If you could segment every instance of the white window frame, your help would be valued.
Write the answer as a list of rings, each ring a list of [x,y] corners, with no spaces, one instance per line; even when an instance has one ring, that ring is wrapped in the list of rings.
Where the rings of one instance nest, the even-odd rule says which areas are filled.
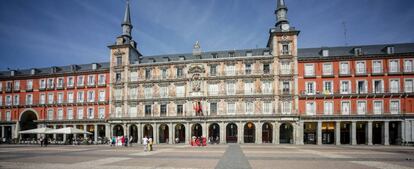
[[[228,102],[227,105],[227,115],[235,115],[236,111],[236,109],[237,107],[235,102]],[[231,106],[233,107],[230,107]]]
[[[99,98],[98,98],[100,102],[102,102],[106,100],[106,94],[105,90],[100,90],[99,93]]]
[[[27,94],[26,97],[26,105],[32,105],[33,103],[33,94]],[[0,102],[1,104],[1,100]]]
[[[94,113],[94,107],[88,107],[87,110],[87,119],[94,119],[94,115],[95,111]],[[92,114],[90,114],[90,110],[92,110]]]
[[[350,115],[351,114],[352,104],[351,106],[351,101],[347,100],[345,101],[341,101],[341,106],[340,104],[341,108],[341,115]],[[348,103],[348,106],[347,111],[344,111],[345,109],[344,110],[345,106],[344,108],[344,103]]]
[[[400,88],[401,82],[400,84],[400,79],[398,79],[392,78],[394,79],[389,79],[389,92],[392,93],[399,93],[401,91]],[[391,85],[394,84],[391,82],[396,81],[397,81],[397,84],[399,85],[395,86]]]
[[[100,119],[104,119],[105,117],[105,107],[99,107],[98,118]]]
[[[367,101],[365,100],[357,100],[357,114],[360,115],[365,115],[367,112]],[[366,107],[361,107],[364,106]]]
[[[77,110],[77,119],[84,119],[84,108],[82,107],[78,107]]]
[[[87,98],[88,102],[94,102],[95,100],[95,91],[93,90],[89,90],[87,93]]]
[[[311,63],[306,63],[304,66],[305,73],[305,77],[311,77],[315,76],[315,64]]]
[[[292,110],[292,102],[290,101],[282,101],[281,103],[280,101],[281,111],[282,115],[287,115],[291,114]]]
[[[230,64],[226,66],[226,75],[228,76],[232,76],[236,75],[236,71],[235,66],[234,64]]]
[[[339,74],[342,75],[349,75],[350,73],[350,62],[348,61],[341,61],[343,62],[339,62]],[[347,66],[345,70],[345,67],[342,67],[342,64],[346,64]]]
[[[185,93],[186,95],[185,90],[185,86],[183,85],[178,85],[180,86],[176,86],[176,96],[179,97],[185,97]]]
[[[325,62],[327,63],[323,63],[323,75],[327,76],[332,75],[333,75],[333,63],[331,62]],[[327,67],[330,67],[328,70]]]
[[[58,94],[57,92],[57,103],[60,104],[64,102],[64,93],[63,92],[59,92]]]
[[[57,119],[59,120],[63,120],[63,109],[62,108],[58,108],[57,111]]]
[[[91,86],[95,85],[95,75],[89,75],[86,77],[88,77],[87,81],[89,82],[87,82],[89,86]]]
[[[227,82],[227,95],[235,95],[236,94],[236,90],[235,87],[236,89],[235,85],[236,86],[235,82]]]
[[[373,108],[373,113],[374,115],[378,115],[383,114],[384,110],[384,104],[383,100],[373,100],[373,106],[372,104]],[[377,104],[375,103],[381,103],[381,105],[380,109],[377,109],[375,105]]]
[[[372,60],[372,73],[377,74],[383,73],[383,60]],[[379,64],[378,68],[377,66],[376,68],[376,62],[380,63]]]
[[[17,94],[13,96],[13,105],[19,105],[20,101],[20,98],[18,94]]]
[[[404,92],[409,93],[413,93],[414,91],[414,78],[405,78],[404,81]],[[407,81],[411,81],[411,86],[407,86]]]
[[[398,99],[391,99],[390,102],[390,107],[389,105],[390,113],[391,114],[400,114],[401,112],[401,101]],[[398,102],[398,105],[397,110],[393,110],[392,107],[393,106],[392,103],[394,102]]]
[[[72,120],[74,118],[73,113],[73,108],[69,107],[71,108],[67,108],[67,112],[66,117],[67,120]]]
[[[52,93],[48,93],[47,96],[47,103],[50,104],[54,104],[54,93],[50,92]]]
[[[68,92],[67,97],[68,104],[69,103],[74,103],[74,92]]]
[[[366,61],[355,61],[356,73],[357,74],[366,74]]]
[[[11,121],[11,111],[7,111],[5,112],[6,114],[6,121]]]
[[[330,80],[331,81],[323,81],[323,94],[327,95],[328,94],[333,94],[334,92],[334,82]],[[330,87],[331,88],[330,91],[326,89],[326,84],[327,84],[330,83],[331,84]]]
[[[332,101],[324,101],[324,115],[333,115],[334,109],[334,102]],[[330,107],[326,106],[329,104],[330,104]]]
[[[98,85],[102,85],[106,84],[106,75],[104,74],[99,74],[98,77]]]
[[[405,72],[409,73],[414,72],[414,59],[410,58],[411,59],[404,59],[404,72]],[[411,65],[407,65],[407,61],[410,61],[411,63]]]
[[[29,79],[31,80],[27,80],[26,83],[26,89],[29,90],[33,90],[33,80]],[[1,88],[1,84],[0,87]],[[0,90],[1,92],[1,89]]]
[[[249,115],[255,114],[254,113],[254,108],[255,110],[254,101],[246,101],[245,104],[245,113]]]
[[[244,86],[244,93],[245,95],[249,95],[254,94],[254,83],[250,81],[246,81],[248,82],[243,82],[245,83]]]
[[[272,114],[272,102],[268,101],[264,101],[263,104],[263,114]]]
[[[312,116],[316,115],[316,102],[314,101],[307,101],[306,104],[306,115],[310,115]],[[314,106],[310,109],[311,108],[307,106],[311,106],[310,105]]]
[[[309,95],[315,95],[316,93],[316,82],[314,81],[306,81],[305,84],[306,94]],[[309,84],[312,84],[312,88],[309,88]]]
[[[85,78],[82,74],[81,76],[77,76],[77,81],[76,85],[79,87],[83,87],[85,83],[84,84],[85,80]]]
[[[209,95],[212,96],[217,96],[219,92],[219,85],[216,83],[212,83],[214,84],[209,84],[208,88],[209,92]]]
[[[47,111],[47,119],[50,120],[54,120],[54,112],[53,108],[49,109]]]
[[[46,104],[46,93],[41,93],[39,96],[40,104]]]
[[[355,87],[355,93],[359,94],[363,94],[368,93],[368,81],[366,80],[356,80]],[[360,91],[359,90],[359,85],[358,87],[359,82],[364,82],[364,87],[362,88],[364,88],[362,92]]]
[[[85,99],[84,94],[85,96],[84,91],[78,91],[77,93],[77,97],[76,101],[79,103],[81,103],[85,101]]]
[[[382,79],[372,79],[372,92],[375,93],[384,93],[384,88],[385,90],[384,84],[384,80]],[[381,86],[379,91],[375,90],[376,89],[375,86],[375,82],[377,81],[381,81]]]
[[[69,87],[74,87],[75,81],[75,77],[74,76],[70,76],[68,77],[67,78],[67,82],[66,86]]]
[[[389,65],[389,73],[396,73],[400,72],[400,60],[398,59],[392,59],[388,61]],[[394,61],[396,61],[397,64],[395,68],[391,66],[391,63]]]

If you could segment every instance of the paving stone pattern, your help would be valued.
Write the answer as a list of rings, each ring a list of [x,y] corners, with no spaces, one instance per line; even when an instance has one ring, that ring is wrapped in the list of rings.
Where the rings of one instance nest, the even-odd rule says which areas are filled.
[[[287,168],[292,169],[363,169],[405,169],[414,168],[414,147],[384,146],[326,146],[306,145],[302,146],[294,145],[281,145],[230,144],[226,145],[215,145],[204,147],[191,147],[187,145],[155,145],[155,151],[149,152],[143,152],[142,146],[124,147],[94,146],[56,146],[52,145],[46,148],[38,146],[28,145],[0,145],[0,169],[6,169],[110,169],[114,168],[131,169],[176,169],[180,168],[237,169],[279,169],[283,169]]]

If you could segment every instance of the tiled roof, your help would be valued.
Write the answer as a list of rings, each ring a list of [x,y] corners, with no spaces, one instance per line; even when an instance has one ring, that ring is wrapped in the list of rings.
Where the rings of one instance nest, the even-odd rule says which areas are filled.
[[[108,70],[109,72],[109,62],[105,62],[101,63],[98,63],[85,64],[76,65],[58,66],[42,68],[36,68],[19,70],[1,71],[0,72],[0,78],[7,78],[11,77],[11,71],[14,71],[16,77],[21,76],[27,76],[32,75],[32,71],[36,71],[35,72],[34,76],[45,76],[55,74],[62,74],[79,73],[97,71],[103,71]],[[97,66],[95,70],[94,71],[93,67],[94,64]]]
[[[387,54],[387,47],[393,47],[395,54],[414,54],[414,43],[403,43],[399,44],[391,44],[369,45],[353,46],[331,47],[307,48],[298,48],[298,59],[301,60],[313,58],[323,58],[347,56],[354,56],[354,48],[360,48],[362,52],[362,55],[383,55]],[[203,52],[200,57],[195,56],[191,53],[148,56],[143,56],[140,63],[163,63],[172,61],[210,59],[216,58],[247,57],[248,52],[253,56],[259,56],[263,55],[267,52],[271,52],[269,48],[260,48],[256,49],[230,50],[219,51]],[[72,65],[56,67],[39,68],[35,68],[36,74],[34,75],[43,76],[54,74],[59,74],[74,73],[73,69],[78,73],[94,71],[109,70],[109,62],[105,62],[101,63],[97,63],[97,70],[92,69],[92,64]],[[24,76],[31,75],[32,69],[26,69],[22,70],[15,70],[15,76]],[[0,71],[0,78],[7,78],[11,76],[11,71]],[[329,56],[323,56],[322,54],[322,50],[328,50]]]

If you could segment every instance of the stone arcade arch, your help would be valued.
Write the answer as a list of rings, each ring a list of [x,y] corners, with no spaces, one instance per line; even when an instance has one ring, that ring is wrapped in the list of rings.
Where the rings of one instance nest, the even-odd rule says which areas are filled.
[[[124,136],[124,130],[123,126],[118,124],[119,125],[115,125],[113,128],[113,136]]]
[[[174,140],[176,144],[179,143],[185,143],[185,136],[186,138],[185,131],[185,126],[182,124],[177,124],[175,127],[175,134],[174,139],[176,140]]]
[[[169,126],[166,124],[161,124],[159,127],[159,143],[167,143],[169,142],[168,138],[169,140]]]
[[[293,144],[293,126],[289,123],[283,123],[280,125],[279,136],[280,134],[279,143],[282,144]]]
[[[136,125],[130,125],[129,130],[129,137],[132,137],[132,143],[137,143],[138,139],[138,132],[137,134],[138,129]]]
[[[271,123],[267,122],[265,122],[262,127],[262,143],[272,143],[273,139],[273,128]]]
[[[215,143],[218,144],[220,139],[220,128],[219,124],[215,123],[214,123],[210,125],[209,128],[209,133],[208,135],[211,143]]]
[[[193,123],[192,130],[192,135],[190,136],[201,137],[202,135],[202,126],[198,123],[194,124]]]
[[[143,130],[143,134],[144,138],[145,136],[149,138],[153,138],[154,140],[153,131],[153,126],[150,124],[145,124],[147,125],[144,125]]]
[[[249,122],[244,125],[244,143],[255,143],[256,133],[255,135],[256,130],[256,126],[251,122]]]
[[[19,125],[21,131],[33,129],[37,128],[37,123],[33,121],[40,119],[38,117],[38,116],[37,112],[31,109],[27,109],[20,114],[19,123],[20,127]],[[35,138],[38,136],[35,134],[22,134],[22,138],[24,139]]]
[[[229,143],[237,143],[238,139],[237,141],[238,135],[238,128],[236,124],[234,123],[229,123],[226,127],[226,142]]]

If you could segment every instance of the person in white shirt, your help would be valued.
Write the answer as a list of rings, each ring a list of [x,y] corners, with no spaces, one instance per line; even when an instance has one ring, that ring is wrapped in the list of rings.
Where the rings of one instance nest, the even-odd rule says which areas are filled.
[[[148,140],[147,136],[144,136],[143,141],[144,150],[146,153],[147,149]]]

